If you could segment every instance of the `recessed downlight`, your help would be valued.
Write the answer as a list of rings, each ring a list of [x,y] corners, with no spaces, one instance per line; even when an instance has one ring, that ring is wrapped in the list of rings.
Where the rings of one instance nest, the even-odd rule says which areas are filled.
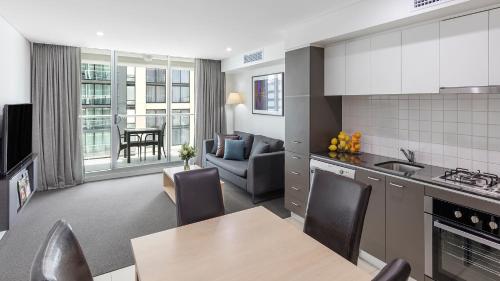
[[[226,50],[227,52],[231,52],[232,50],[232,48],[231,47],[227,47]]]
[[[100,31],[98,31],[97,30],[96,35],[100,37],[104,36],[104,32]]]

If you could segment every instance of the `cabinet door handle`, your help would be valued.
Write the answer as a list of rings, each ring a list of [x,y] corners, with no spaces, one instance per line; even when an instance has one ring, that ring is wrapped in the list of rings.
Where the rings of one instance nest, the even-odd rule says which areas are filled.
[[[300,175],[300,173],[294,171],[290,171],[288,172],[294,175]]]
[[[390,185],[398,188],[404,188],[405,186],[393,183],[394,182],[390,182]]]
[[[297,140],[291,142],[294,142],[292,143],[299,144],[303,142],[299,141],[295,141]]]
[[[375,181],[380,181],[380,179],[379,178],[375,178],[373,177],[367,176],[368,179]]]
[[[301,205],[292,201],[290,203],[296,207],[299,207]]]
[[[296,191],[298,191],[302,189],[300,188],[296,188],[298,187],[291,186],[291,190],[292,189]]]

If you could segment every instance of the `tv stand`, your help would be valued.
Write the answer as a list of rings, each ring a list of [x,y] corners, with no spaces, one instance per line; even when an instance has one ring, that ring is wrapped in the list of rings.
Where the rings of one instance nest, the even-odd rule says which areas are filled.
[[[0,232],[9,230],[15,222],[23,209],[28,205],[31,198],[37,189],[37,154],[32,154],[20,163],[6,175],[0,176]],[[31,193],[22,206],[20,205],[18,190],[18,182],[27,170],[31,192]]]

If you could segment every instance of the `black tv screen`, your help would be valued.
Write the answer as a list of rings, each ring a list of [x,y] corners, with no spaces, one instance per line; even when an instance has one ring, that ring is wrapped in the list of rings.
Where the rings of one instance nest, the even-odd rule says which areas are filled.
[[[2,152],[2,173],[7,174],[8,172],[32,153],[32,104],[15,104],[13,105],[5,105],[3,109]]]

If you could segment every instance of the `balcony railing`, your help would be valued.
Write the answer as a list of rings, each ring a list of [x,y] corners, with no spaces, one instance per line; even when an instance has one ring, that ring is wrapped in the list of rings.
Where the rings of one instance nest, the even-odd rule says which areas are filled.
[[[189,113],[173,113],[170,114],[118,115],[114,124],[112,115],[81,115],[82,131],[82,148],[84,159],[86,172],[110,169],[114,160],[116,163],[115,167],[122,167],[144,165],[155,163],[163,163],[167,160],[174,161],[179,161],[178,150],[181,144],[187,142],[194,146],[194,136],[195,114]],[[125,129],[130,128],[153,128],[163,129],[162,151],[158,152],[157,147],[153,154],[153,146],[141,146],[141,155],[137,147],[131,147],[131,162],[128,163],[124,153],[123,145],[126,145],[123,135]],[[112,136],[118,136],[118,131],[118,127],[122,138],[116,141],[115,148],[112,142]],[[120,153],[117,158],[112,160],[112,155],[116,155],[120,150]],[[158,160],[157,152],[161,154],[161,160]]]

